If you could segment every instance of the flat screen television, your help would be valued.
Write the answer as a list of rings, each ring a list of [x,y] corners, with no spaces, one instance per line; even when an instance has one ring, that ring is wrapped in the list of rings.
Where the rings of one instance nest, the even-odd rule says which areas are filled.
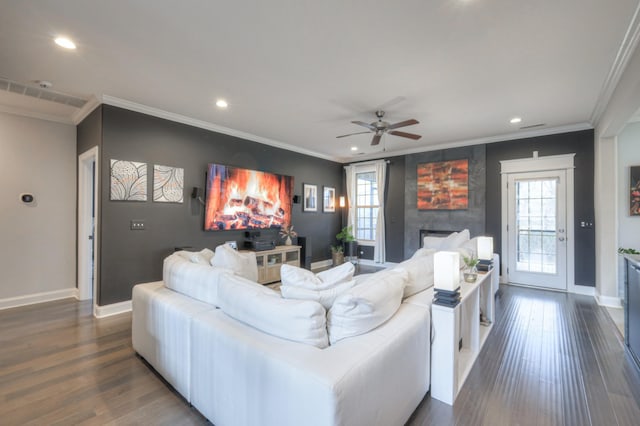
[[[207,170],[204,230],[209,231],[278,228],[291,223],[293,188],[294,181],[293,177],[217,164],[209,164]]]

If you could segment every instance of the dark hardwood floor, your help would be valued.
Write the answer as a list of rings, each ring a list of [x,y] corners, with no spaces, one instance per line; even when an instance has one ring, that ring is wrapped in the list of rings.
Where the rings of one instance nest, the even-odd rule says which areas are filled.
[[[427,395],[409,421],[411,425],[640,425],[640,376],[623,347],[620,336],[605,310],[596,305],[592,297],[564,294],[502,285],[496,305],[497,322],[454,407],[433,400]],[[133,352],[130,340],[130,314],[125,314],[99,320],[92,317],[90,303],[66,300],[0,311],[0,425],[139,424],[196,425],[209,423],[178,395]]]
[[[482,351],[453,407],[432,399],[427,395],[409,421],[409,425],[612,425],[640,425],[640,375],[623,345],[621,336],[604,308],[598,306],[592,297],[502,285],[496,303],[496,323]]]

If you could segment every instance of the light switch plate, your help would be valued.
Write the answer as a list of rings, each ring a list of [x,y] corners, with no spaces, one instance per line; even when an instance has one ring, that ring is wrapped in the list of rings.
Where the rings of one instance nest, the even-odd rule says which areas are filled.
[[[145,225],[144,221],[140,220],[131,220],[130,223],[130,229],[133,230],[143,230],[145,229]]]

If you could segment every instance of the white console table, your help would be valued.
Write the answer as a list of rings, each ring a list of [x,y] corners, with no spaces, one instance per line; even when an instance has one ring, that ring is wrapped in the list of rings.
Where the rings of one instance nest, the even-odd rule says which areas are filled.
[[[461,302],[454,308],[433,304],[432,309],[433,339],[431,354],[431,396],[452,406],[486,340],[493,326],[495,316],[494,293],[492,289],[492,275],[496,270],[491,270],[486,273],[479,273],[475,283],[460,282]],[[487,326],[480,324],[480,308],[491,324]]]

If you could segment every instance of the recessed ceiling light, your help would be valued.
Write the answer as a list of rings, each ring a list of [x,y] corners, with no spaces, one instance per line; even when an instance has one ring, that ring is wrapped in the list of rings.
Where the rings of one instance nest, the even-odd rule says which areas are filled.
[[[216,101],[216,106],[220,108],[226,108],[228,107],[228,103],[224,100],[222,99],[220,99]]]
[[[510,120],[511,125],[512,124],[517,124],[521,122],[522,122],[522,118],[518,117],[515,117]]]
[[[54,40],[57,45],[58,45],[66,49],[70,49],[71,50],[76,49],[76,46],[74,42],[68,38],[64,37],[58,37]]]
[[[356,146],[352,146],[351,149],[351,151],[357,151],[358,149],[358,147]]]

